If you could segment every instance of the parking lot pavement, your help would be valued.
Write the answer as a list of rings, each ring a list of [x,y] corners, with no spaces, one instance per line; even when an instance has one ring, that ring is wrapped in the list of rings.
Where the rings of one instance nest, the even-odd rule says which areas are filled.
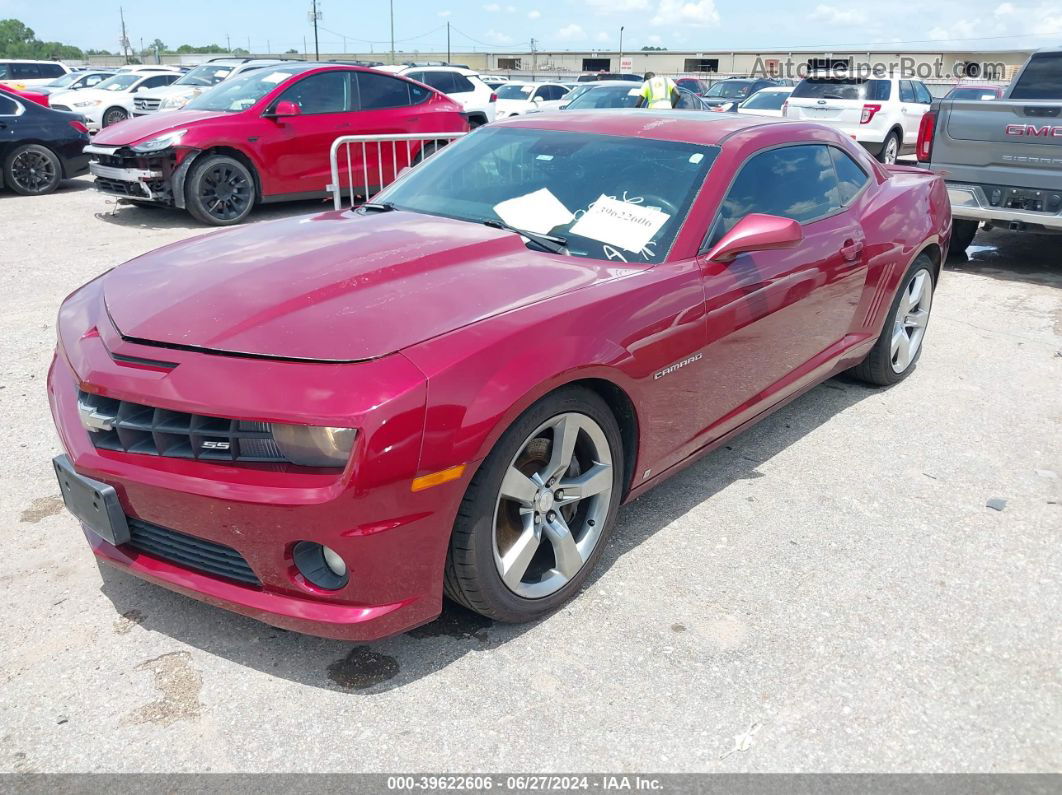
[[[1,429],[8,457],[0,500],[0,693],[0,771],[477,771],[1058,771],[1062,766],[1062,249],[1061,240],[982,232],[969,262],[950,264],[938,291],[924,355],[912,378],[881,391],[843,379],[829,381],[621,511],[615,534],[585,592],[558,613],[532,626],[502,627],[450,606],[438,622],[367,647],[299,636],[215,609],[95,565],[75,521],[62,508],[49,460],[58,450],[43,383],[53,345],[55,308],[70,290],[114,265],[165,243],[205,232],[182,213],[130,208],[106,217],[107,203],[82,178],[52,197],[0,196],[3,217]],[[315,210],[312,204],[259,210],[253,220]]]

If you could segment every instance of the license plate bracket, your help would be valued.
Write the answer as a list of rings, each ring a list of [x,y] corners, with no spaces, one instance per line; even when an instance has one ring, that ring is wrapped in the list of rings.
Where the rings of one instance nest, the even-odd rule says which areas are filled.
[[[126,517],[114,488],[106,484],[81,475],[75,472],[67,455],[59,455],[52,460],[66,508],[89,529],[114,546],[126,543],[131,539]]]

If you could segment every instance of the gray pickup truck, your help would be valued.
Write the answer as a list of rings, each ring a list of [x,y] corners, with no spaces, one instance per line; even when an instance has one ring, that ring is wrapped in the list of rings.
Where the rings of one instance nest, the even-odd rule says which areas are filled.
[[[954,221],[951,251],[964,251],[971,243],[981,222],[988,228],[998,226],[1021,231],[1062,233],[1062,47],[1040,49],[1029,57],[1000,100],[940,100],[922,119],[916,152],[920,165],[941,174],[946,180]]]

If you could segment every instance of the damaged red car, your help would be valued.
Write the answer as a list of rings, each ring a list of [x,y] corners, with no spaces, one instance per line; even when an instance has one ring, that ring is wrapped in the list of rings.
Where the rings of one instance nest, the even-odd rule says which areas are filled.
[[[418,166],[361,208],[269,222],[178,242],[119,266],[74,292],[59,310],[57,351],[48,379],[52,412],[66,452],[53,462],[65,501],[99,560],[167,588],[274,625],[316,635],[362,641],[400,632],[437,617],[445,596],[500,622],[541,618],[579,592],[613,533],[619,507],[831,375],[845,370],[872,384],[890,385],[910,375],[919,358],[952,223],[942,180],[919,169],[880,165],[849,139],[820,125],[717,114],[635,111],[538,114],[481,128]]]
[[[183,208],[203,223],[219,226],[239,224],[257,204],[324,197],[331,178],[329,154],[333,140],[343,135],[381,135],[399,133],[451,133],[469,130],[462,107],[444,94],[412,80],[362,67],[314,63],[271,65],[222,82],[187,103],[181,110],[153,113],[101,130],[84,150],[93,157],[88,164],[98,190],[129,204]],[[340,153],[340,182],[379,189],[405,167],[419,162],[423,153],[418,146],[396,148],[393,156],[380,157],[374,143],[366,149],[356,147],[350,151],[350,162]]]

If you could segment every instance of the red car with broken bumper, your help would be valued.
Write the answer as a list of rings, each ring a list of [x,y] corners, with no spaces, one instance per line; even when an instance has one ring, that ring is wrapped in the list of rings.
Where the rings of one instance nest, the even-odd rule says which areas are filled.
[[[818,125],[714,114],[626,112],[544,114],[484,127],[414,169],[361,209],[264,223],[172,244],[114,269],[70,295],[59,312],[59,347],[48,378],[52,410],[66,453],[54,461],[64,497],[98,559],[176,591],[281,627],[342,639],[374,639],[429,621],[440,612],[444,594],[498,621],[525,621],[544,615],[578,592],[609,538],[618,507],[791,399],[842,369],[878,385],[907,377],[918,360],[952,220],[940,178],[916,169],[881,166],[845,137]]]

